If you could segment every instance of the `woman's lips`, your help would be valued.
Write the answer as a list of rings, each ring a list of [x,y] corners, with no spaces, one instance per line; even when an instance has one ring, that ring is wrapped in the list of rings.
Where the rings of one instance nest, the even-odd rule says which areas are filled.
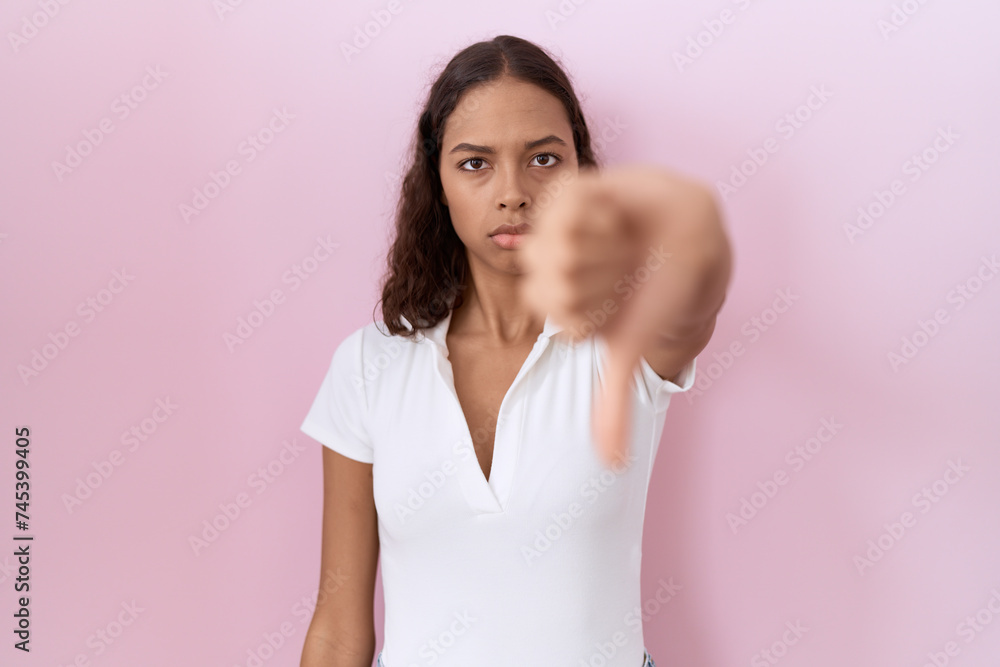
[[[497,234],[490,237],[496,245],[504,249],[515,249],[522,243],[523,239],[526,234]]]

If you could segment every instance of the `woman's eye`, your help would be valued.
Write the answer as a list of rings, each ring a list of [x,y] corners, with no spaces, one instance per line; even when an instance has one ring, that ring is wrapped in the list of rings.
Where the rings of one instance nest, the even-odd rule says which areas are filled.
[[[479,168],[469,169],[465,169],[465,165],[469,165],[475,163],[477,167],[481,165],[485,161],[480,158],[470,158],[461,163],[460,168],[467,171],[478,171],[483,170]]]
[[[551,166],[558,163],[552,160],[561,160],[557,155],[549,153],[544,153],[536,156],[532,160],[543,159],[546,161],[538,166],[546,167]]]
[[[469,158],[459,164],[459,169],[466,171],[484,171],[485,160],[481,158]],[[544,153],[535,156],[531,161],[542,160],[536,165],[543,167],[552,167],[562,160],[558,155],[550,153]]]

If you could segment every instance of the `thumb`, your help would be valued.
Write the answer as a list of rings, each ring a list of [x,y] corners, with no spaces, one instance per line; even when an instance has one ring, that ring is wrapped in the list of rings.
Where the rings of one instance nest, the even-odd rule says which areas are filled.
[[[656,340],[655,324],[660,315],[657,305],[662,299],[658,290],[647,285],[638,289],[628,304],[623,306],[614,322],[600,330],[597,335],[603,336],[608,348],[606,366],[604,370],[604,386],[594,411],[592,428],[600,457],[607,466],[627,461],[631,436],[632,408],[633,393],[631,385],[635,371],[641,360],[642,355]]]
[[[632,396],[631,383],[634,369],[639,362],[641,353],[641,341],[629,331],[627,326],[622,326],[614,335],[605,338],[608,348],[603,387],[594,409],[592,428],[597,446],[599,457],[606,467],[627,461],[631,434]]]

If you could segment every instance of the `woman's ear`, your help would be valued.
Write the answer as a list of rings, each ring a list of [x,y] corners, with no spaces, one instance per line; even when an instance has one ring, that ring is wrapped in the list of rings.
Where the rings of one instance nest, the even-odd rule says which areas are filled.
[[[440,199],[441,203],[446,207],[448,206],[447,199],[444,191],[443,188],[441,192]]]

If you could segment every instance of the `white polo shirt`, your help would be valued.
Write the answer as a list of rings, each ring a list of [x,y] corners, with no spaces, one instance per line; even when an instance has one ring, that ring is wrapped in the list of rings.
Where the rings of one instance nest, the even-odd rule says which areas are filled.
[[[385,667],[452,666],[504,667],[538,665],[640,667],[644,657],[640,588],[642,531],[648,482],[672,394],[689,390],[695,382],[695,359],[686,366],[675,383],[660,378],[643,358],[635,373],[630,463],[617,469],[603,467],[590,431],[592,399],[599,392],[607,345],[599,334],[573,344],[551,336],[562,329],[549,320],[498,408],[492,470],[487,482],[472,448],[472,436],[456,394],[445,338],[451,312],[433,328],[418,333],[418,341],[389,335],[381,320],[357,329],[336,348],[328,371],[300,430],[346,457],[373,464],[373,493],[377,512],[385,612],[383,659]]]

